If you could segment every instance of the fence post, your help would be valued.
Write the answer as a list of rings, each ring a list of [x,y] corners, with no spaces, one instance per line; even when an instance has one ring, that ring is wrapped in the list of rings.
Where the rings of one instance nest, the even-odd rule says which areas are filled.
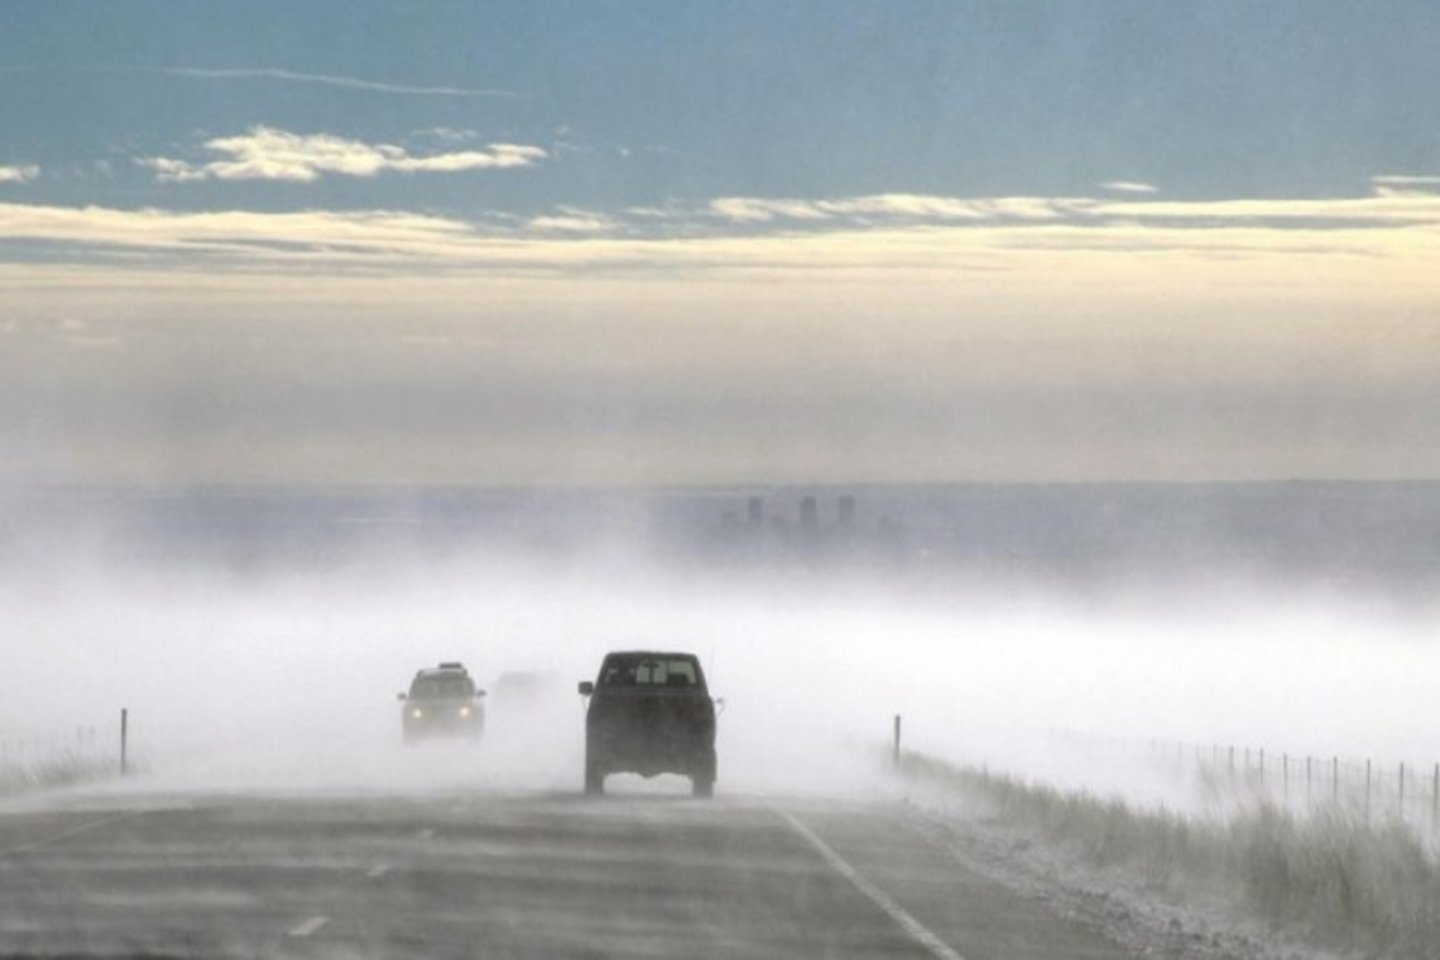
[[[1370,819],[1371,789],[1372,776],[1371,767],[1371,760],[1367,757],[1366,764],[1365,791],[1365,803],[1364,807],[1365,821],[1368,825]]]
[[[895,714],[893,722],[893,760],[894,766],[898,769],[900,765],[901,751],[901,715]]]
[[[1282,794],[1288,806],[1289,790],[1288,765],[1288,753],[1282,753]]]
[[[1399,814],[1402,821],[1404,820],[1405,808],[1405,765],[1402,760],[1399,765],[1398,796],[1399,810]]]
[[[1260,785],[1263,787],[1265,783],[1265,752],[1263,748],[1258,751],[1258,764]]]
[[[120,722],[120,776],[126,776],[128,772],[128,708],[122,708]]]
[[[1312,804],[1312,758],[1307,754],[1306,761],[1306,804],[1307,810]]]
[[[1333,801],[1337,806],[1339,803],[1339,780],[1338,755],[1332,758],[1332,797]]]

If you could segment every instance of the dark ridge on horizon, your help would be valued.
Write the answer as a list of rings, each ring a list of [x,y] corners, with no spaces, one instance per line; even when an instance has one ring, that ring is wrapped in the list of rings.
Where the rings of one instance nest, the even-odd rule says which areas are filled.
[[[600,556],[662,561],[682,569],[741,571],[785,569],[857,573],[905,582],[963,575],[1084,585],[1196,581],[1205,578],[1347,586],[1419,596],[1440,587],[1440,481],[1255,481],[1216,483],[729,485],[654,488],[284,487],[254,485],[148,487],[94,486],[55,487],[0,501],[0,565],[45,555],[74,556],[76,543],[110,561],[159,566],[200,563],[243,573],[278,568],[328,567],[353,561],[420,562],[489,555],[543,563],[583,563]]]

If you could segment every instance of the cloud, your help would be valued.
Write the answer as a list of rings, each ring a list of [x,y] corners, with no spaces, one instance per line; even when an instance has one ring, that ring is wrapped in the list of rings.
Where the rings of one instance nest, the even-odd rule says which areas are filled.
[[[399,145],[371,144],[326,134],[303,135],[258,125],[243,135],[214,138],[204,143],[207,150],[223,158],[200,164],[163,156],[140,160],[163,182],[190,182],[208,180],[260,180],[310,182],[325,174],[370,178],[383,172],[421,173],[528,167],[548,157],[547,151],[539,147],[495,142],[484,149],[415,156]]]
[[[526,228],[533,231],[556,233],[569,233],[573,234],[605,232],[617,228],[617,222],[611,218],[594,212],[576,208],[562,207],[556,213],[535,217],[526,222]]]
[[[472,142],[480,137],[475,130],[461,129],[443,126],[438,126],[416,132],[418,136],[428,137],[448,143],[459,143]]]
[[[1157,187],[1149,183],[1134,181],[1108,181],[1097,184],[1101,189],[1110,192],[1132,194],[1152,195],[1159,192]]]
[[[27,183],[38,178],[41,169],[35,165],[20,166],[16,165],[0,165],[0,184],[7,183]]]
[[[845,284],[893,278],[898,282],[952,283],[956,277],[1025,277],[1044,284],[1068,270],[1079,276],[1134,278],[1167,270],[1233,273],[1237,287],[1301,284],[1323,293],[1318,277],[1424,298],[1440,289],[1430,266],[1440,254],[1440,195],[1423,194],[1289,200],[1160,201],[1030,197],[972,198],[895,194],[814,200],[730,197],[706,203],[602,212],[563,206],[527,220],[493,213],[472,219],[389,211],[203,212],[0,204],[0,262],[121,263],[143,257],[157,266],[240,272],[360,271],[395,277],[481,270],[491,276],[592,275],[827,276]]]
[[[861,223],[892,221],[955,221],[982,222],[1000,220],[1056,220],[1079,208],[1092,205],[1095,201],[1079,198],[1042,198],[1014,197],[977,199],[895,193],[820,200],[731,197],[711,201],[705,209],[709,216],[739,224],[755,224],[786,220],[798,223],[849,220]]]
[[[1398,197],[1411,196],[1428,196],[1440,194],[1440,176],[1426,175],[1392,175],[1377,175],[1371,178],[1371,185],[1377,195]]]
[[[721,219],[739,223],[769,222],[779,218],[803,220],[819,220],[828,219],[829,215],[816,203],[798,200],[772,200],[756,198],[730,197],[713,200],[707,207],[710,213]]]
[[[912,194],[883,194],[814,200],[783,198],[728,197],[715,200],[698,209],[681,207],[645,208],[634,213],[652,219],[691,224],[717,220],[748,229],[766,225],[823,230],[933,225],[992,229],[1008,225],[1097,227],[1124,225],[1197,229],[1243,226],[1282,228],[1369,228],[1436,225],[1440,178],[1375,178],[1393,188],[1368,197],[1271,200],[1160,201],[1147,198],[1033,197],[963,198]]]
[[[513,98],[519,96],[515,92],[501,89],[442,86],[423,86],[388,83],[343,76],[305,73],[276,68],[202,68],[168,67],[155,71],[166,75],[211,80],[265,80],[328,86],[337,88],[394,95],[412,96],[476,98]]]

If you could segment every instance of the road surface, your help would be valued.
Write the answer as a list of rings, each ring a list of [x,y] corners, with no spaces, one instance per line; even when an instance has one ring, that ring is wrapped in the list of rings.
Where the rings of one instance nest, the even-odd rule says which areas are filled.
[[[607,957],[963,958],[967,960],[1119,960],[1132,954],[969,871],[929,841],[901,803],[730,796],[710,802],[644,790],[589,800],[573,792],[456,790],[433,795],[80,793],[0,808],[0,956],[198,956],[590,958]]]

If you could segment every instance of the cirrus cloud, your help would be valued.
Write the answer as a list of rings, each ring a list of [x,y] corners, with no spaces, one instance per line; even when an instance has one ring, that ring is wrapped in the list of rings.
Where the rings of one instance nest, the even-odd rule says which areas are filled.
[[[444,173],[529,167],[547,158],[547,150],[535,146],[495,142],[484,148],[418,156],[398,145],[365,143],[328,134],[298,134],[259,125],[241,135],[211,138],[204,147],[219,158],[201,163],[166,157],[150,157],[139,161],[154,172],[159,180],[167,182],[191,182],[209,180],[259,180],[309,182],[327,174],[355,177],[372,177],[385,172],[415,173],[434,172]]]
[[[1159,192],[1157,187],[1149,183],[1137,181],[1116,180],[1097,184],[1100,188],[1108,192],[1132,194],[1152,195]]]
[[[84,263],[143,257],[177,266],[246,270],[364,270],[397,274],[455,269],[512,272],[698,271],[709,274],[787,271],[844,276],[956,275],[959,270],[1033,271],[1037,278],[1051,277],[1061,262],[1108,262],[1096,275],[1133,274],[1138,254],[1207,269],[1217,263],[1250,264],[1267,284],[1295,269],[1313,275],[1320,260],[1363,271],[1368,286],[1380,282],[1392,297],[1395,276],[1382,277],[1385,263],[1419,296],[1435,289],[1430,266],[1440,246],[1440,195],[1421,193],[1364,197],[1179,201],[1061,197],[973,198],[896,194],[810,199],[731,197],[698,204],[608,212],[565,206],[526,219],[497,212],[469,219],[395,211],[183,211],[0,203],[0,260]]]
[[[1430,175],[1410,175],[1388,174],[1372,177],[1370,182],[1375,193],[1380,196],[1400,197],[1413,196],[1432,196],[1440,194],[1440,176]]]
[[[27,183],[37,178],[41,172],[37,165],[0,165],[0,183]]]

